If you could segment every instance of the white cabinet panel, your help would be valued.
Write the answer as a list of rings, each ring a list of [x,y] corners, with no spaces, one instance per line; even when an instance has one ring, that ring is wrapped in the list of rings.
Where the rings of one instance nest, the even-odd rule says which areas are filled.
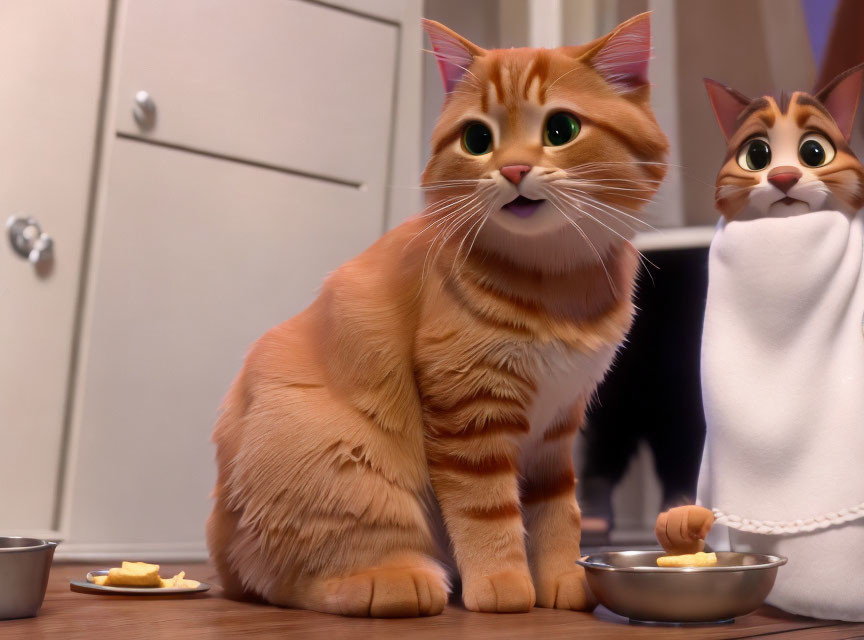
[[[321,4],[356,12],[361,14],[399,23],[412,22],[419,26],[420,19],[417,13],[417,5],[423,0],[310,0]]]
[[[69,372],[99,106],[108,13],[108,0],[77,0],[73,3],[43,0],[5,0],[0,3],[0,189],[0,347],[0,532],[39,532],[53,528]],[[35,217],[55,242],[54,270],[46,277],[38,277],[33,267],[11,250],[2,226],[10,215],[20,213]]]
[[[372,243],[380,234],[383,213],[374,196],[358,189],[118,138],[114,146],[107,186],[108,196],[99,229],[82,373],[83,394],[77,421],[78,440],[71,492],[70,538],[73,543],[170,543],[175,548],[202,541],[215,470],[209,437],[221,398],[241,365],[246,350],[261,333],[298,312],[313,299],[325,274]]]
[[[338,9],[299,0],[182,0],[129,0],[122,20],[117,125],[122,133],[313,174],[333,177],[380,190],[385,179],[390,144],[399,26]],[[157,108],[153,129],[141,128],[132,115],[134,97],[140,89],[149,92]]]

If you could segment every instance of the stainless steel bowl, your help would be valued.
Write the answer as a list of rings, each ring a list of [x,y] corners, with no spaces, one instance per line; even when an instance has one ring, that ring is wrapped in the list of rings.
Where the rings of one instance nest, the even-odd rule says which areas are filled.
[[[17,537],[0,537],[0,619],[24,618],[36,616],[43,602],[56,543],[38,539]]]
[[[663,568],[656,566],[657,558],[666,554],[661,551],[619,551],[592,554],[576,562],[585,568],[589,586],[599,602],[613,612],[635,621],[677,623],[700,623],[724,621],[752,612],[761,606],[774,584],[778,568],[787,562],[785,557],[749,553],[717,552],[718,565],[713,567]]]

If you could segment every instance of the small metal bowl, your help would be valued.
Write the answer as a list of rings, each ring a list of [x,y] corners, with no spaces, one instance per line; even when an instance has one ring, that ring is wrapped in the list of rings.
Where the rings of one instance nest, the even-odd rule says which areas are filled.
[[[706,623],[727,621],[752,612],[761,606],[773,587],[778,567],[786,563],[786,558],[769,555],[717,551],[718,565],[710,567],[662,568],[657,566],[656,559],[666,554],[661,551],[617,551],[589,555],[576,562],[585,568],[588,584],[598,601],[613,612],[637,622],[688,623]]]
[[[38,539],[18,537],[0,537],[0,620],[4,619],[23,618],[36,616],[43,602],[56,543]]]

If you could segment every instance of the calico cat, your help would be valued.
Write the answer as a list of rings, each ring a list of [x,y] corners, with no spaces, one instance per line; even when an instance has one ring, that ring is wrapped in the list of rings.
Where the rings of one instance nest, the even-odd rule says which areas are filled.
[[[609,34],[584,46],[553,49],[484,50],[437,23],[425,21],[447,92],[423,178],[428,207],[328,276],[318,298],[303,312],[265,334],[254,346],[228,394],[214,434],[219,472],[207,531],[212,556],[228,594],[258,596],[273,604],[355,616],[412,616],[440,614],[450,591],[447,564],[456,561],[465,606],[473,611],[520,612],[535,606],[582,610],[594,605],[579,567],[580,515],[574,496],[573,444],[588,401],[630,326],[638,256],[629,241],[641,205],[654,194],[665,173],[666,140],[651,113],[647,72],[650,44],[648,14],[627,21]]]
[[[832,619],[864,620],[864,475],[860,461],[864,448],[864,220],[864,168],[849,146],[864,70],[856,66],[813,95],[802,92],[752,100],[714,81],[707,81],[709,95],[729,149],[717,178],[716,203],[723,215],[711,245],[709,260],[709,287],[702,342],[702,390],[708,431],[698,490],[699,501],[714,511],[685,506],[660,515],[656,530],[662,545],[669,550],[698,551],[707,533],[714,548],[788,556],[789,564],[781,570],[767,602],[793,613]]]

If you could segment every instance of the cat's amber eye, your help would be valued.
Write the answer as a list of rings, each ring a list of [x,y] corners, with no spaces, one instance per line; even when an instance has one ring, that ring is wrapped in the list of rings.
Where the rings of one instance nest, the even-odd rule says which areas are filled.
[[[577,136],[581,129],[581,125],[578,119],[571,114],[564,112],[559,112],[552,115],[547,119],[544,132],[544,145],[549,146],[560,146],[569,142]]]
[[[750,171],[760,171],[766,168],[771,162],[771,148],[766,138],[755,138],[746,142],[741,148],[738,153],[737,160],[739,166],[744,169]]]
[[[809,133],[803,137],[799,146],[799,156],[802,163],[807,166],[812,167],[818,167],[823,166],[829,163],[833,160],[836,153],[834,146],[825,136],[817,133]]]
[[[491,151],[493,138],[490,129],[484,124],[477,122],[472,122],[465,126],[462,137],[462,145],[465,151],[473,155],[482,155]]]

